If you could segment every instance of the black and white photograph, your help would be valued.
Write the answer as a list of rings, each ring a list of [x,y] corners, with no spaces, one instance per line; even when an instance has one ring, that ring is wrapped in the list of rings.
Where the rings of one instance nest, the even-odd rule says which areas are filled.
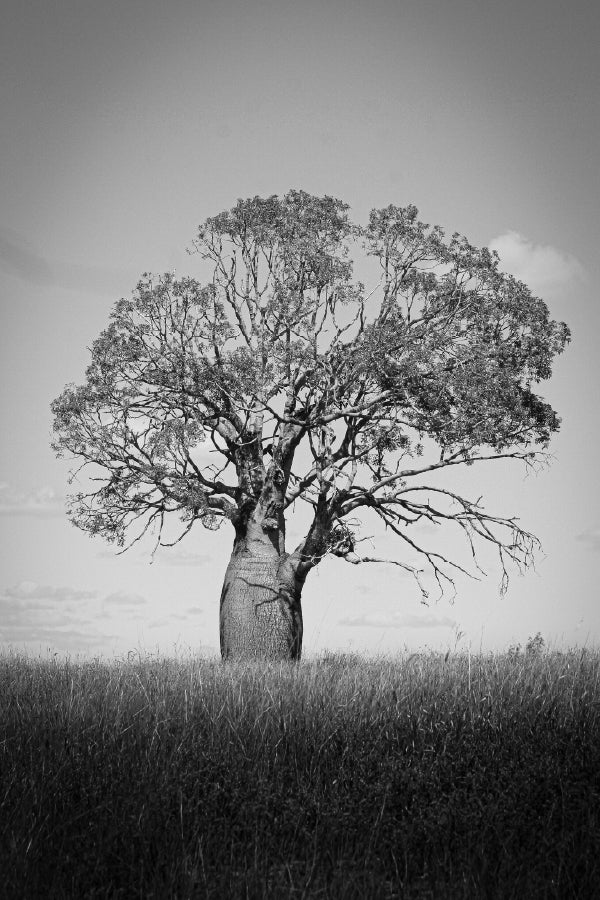
[[[0,898],[209,900],[454,900],[600,897],[600,298],[600,7],[591,2],[436,0],[4,0],[0,43]]]

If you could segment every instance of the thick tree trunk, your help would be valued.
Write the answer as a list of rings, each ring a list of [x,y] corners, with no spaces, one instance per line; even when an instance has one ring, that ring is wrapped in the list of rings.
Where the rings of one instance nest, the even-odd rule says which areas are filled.
[[[302,644],[301,580],[297,577],[296,568],[287,554],[278,554],[272,546],[269,553],[264,545],[256,547],[253,542],[237,541],[226,572],[220,603],[220,635],[221,651],[223,659],[234,658],[277,659],[300,660]]]
[[[293,441],[298,437],[299,431],[283,446],[281,442],[269,468],[265,471],[262,444],[254,437],[237,447],[236,462],[240,484],[237,514],[233,521],[236,533],[232,555],[225,576],[220,605],[220,634],[222,658],[250,658],[272,660],[300,660],[302,645],[301,591],[310,567],[298,555],[286,553],[284,503],[286,486],[293,455]]]

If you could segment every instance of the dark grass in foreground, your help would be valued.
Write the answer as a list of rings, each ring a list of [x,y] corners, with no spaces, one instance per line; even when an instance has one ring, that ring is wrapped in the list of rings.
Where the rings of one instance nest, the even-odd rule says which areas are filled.
[[[600,891],[600,653],[588,651],[562,653],[444,658],[432,654],[391,661],[332,660],[295,666],[225,665],[215,662],[156,659],[108,664],[29,661],[14,654],[0,658],[0,891],[4,897],[305,898],[475,898],[596,897]]]

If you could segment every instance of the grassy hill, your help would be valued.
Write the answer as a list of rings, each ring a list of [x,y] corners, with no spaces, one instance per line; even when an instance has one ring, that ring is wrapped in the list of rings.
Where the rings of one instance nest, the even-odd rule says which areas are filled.
[[[219,662],[154,658],[109,663],[30,660],[13,653],[0,658],[0,896],[10,898],[425,898],[592,898],[600,892],[600,652],[583,650],[545,653],[534,647],[535,652],[472,656],[414,655],[406,658],[371,660],[334,656],[298,665],[224,665]]]

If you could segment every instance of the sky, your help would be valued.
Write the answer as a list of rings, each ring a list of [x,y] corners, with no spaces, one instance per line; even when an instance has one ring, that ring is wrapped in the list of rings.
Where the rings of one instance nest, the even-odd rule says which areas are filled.
[[[492,562],[482,581],[459,580],[457,597],[422,606],[418,589],[397,567],[351,565],[328,559],[310,575],[303,596],[306,655],[335,650],[377,654],[422,649],[504,649],[540,632],[551,647],[600,644],[599,360],[598,239],[600,232],[600,7],[591,1],[505,0],[501,5],[472,0],[170,0],[52,0],[5,0],[0,46],[0,646],[38,654],[111,657],[131,653],[218,652],[218,599],[232,540],[225,527],[214,535],[198,526],[178,547],[155,554],[139,544],[125,555],[73,528],[63,511],[69,466],[52,453],[50,404],[68,382],[82,383],[92,341],[106,325],[114,301],[130,294],[142,272],[195,273],[187,250],[199,224],[243,198],[302,189],[348,202],[355,221],[365,221],[371,208],[415,203],[423,220],[466,235],[472,243],[497,249],[504,269],[523,279],[571,329],[574,338],[541,392],[563,418],[550,467],[534,476],[508,464],[473,472],[472,495],[483,495],[487,509],[515,516],[543,542],[535,571],[512,577],[507,596],[499,595],[500,574]],[[396,552],[389,537],[379,536],[378,555]]]

